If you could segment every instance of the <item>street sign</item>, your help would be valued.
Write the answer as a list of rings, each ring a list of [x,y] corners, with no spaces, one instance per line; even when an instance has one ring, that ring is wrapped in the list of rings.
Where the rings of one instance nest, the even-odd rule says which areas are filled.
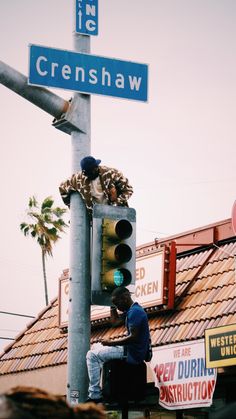
[[[148,68],[147,64],[142,64],[81,53],[35,45],[30,45],[30,55],[29,84],[43,86],[48,86],[71,90],[91,94],[98,94],[142,101],[147,101]]]
[[[98,35],[98,0],[75,0],[75,31],[82,34],[89,35]]]

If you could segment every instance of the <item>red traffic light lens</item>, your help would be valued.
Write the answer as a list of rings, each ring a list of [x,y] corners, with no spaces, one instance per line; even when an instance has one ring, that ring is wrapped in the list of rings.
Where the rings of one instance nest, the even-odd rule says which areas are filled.
[[[116,224],[115,231],[119,239],[124,240],[128,238],[132,235],[133,229],[132,225],[128,220],[122,219],[123,220],[119,220]]]

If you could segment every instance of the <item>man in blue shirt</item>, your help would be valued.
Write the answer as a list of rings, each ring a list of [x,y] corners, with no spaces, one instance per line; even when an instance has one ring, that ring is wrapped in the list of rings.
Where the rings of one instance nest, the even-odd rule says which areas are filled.
[[[127,335],[124,337],[116,339],[103,340],[101,344],[87,352],[87,363],[89,379],[89,397],[88,401],[102,402],[102,396],[100,384],[100,376],[103,363],[112,359],[126,359],[127,362],[133,364],[139,364],[145,360],[147,360],[149,348],[150,336],[147,314],[140,305],[132,300],[131,295],[128,289],[124,287],[117,287],[112,294],[111,319],[111,325],[116,326],[125,325],[127,329]],[[117,309],[123,313],[120,317],[118,313]]]

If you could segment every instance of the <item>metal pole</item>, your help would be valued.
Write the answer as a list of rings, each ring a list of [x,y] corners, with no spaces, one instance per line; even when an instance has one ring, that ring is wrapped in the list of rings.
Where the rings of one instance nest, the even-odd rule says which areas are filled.
[[[68,368],[67,395],[68,401],[72,404],[80,403],[85,401],[87,397],[88,380],[86,362],[86,354],[90,346],[90,301],[91,289],[90,266],[90,224],[86,208],[79,194],[72,194],[70,206],[71,211],[70,232],[71,236],[70,247],[70,270],[69,293],[69,310],[68,333]],[[71,135],[72,147],[72,169],[73,173],[80,170],[80,160],[90,153],[90,95],[75,93],[72,102],[72,107],[78,109],[78,125],[81,120],[86,127],[85,132],[73,131]],[[90,37],[81,35],[74,33],[74,45],[75,51],[89,53],[90,51]]]
[[[68,374],[67,395],[69,402],[74,403],[83,402],[87,398],[88,376],[87,378],[86,354],[90,346],[90,304],[91,288],[90,265],[90,224],[87,212],[84,204],[81,199],[79,194],[72,194],[71,199],[71,238],[70,245],[71,249],[70,264],[69,299],[68,351]],[[68,122],[68,126],[57,127],[65,132],[71,133],[72,151],[72,172],[80,171],[80,160],[85,156],[90,154],[90,139],[91,135],[90,122],[90,95],[75,93],[71,104],[67,101],[52,93],[44,88],[27,85],[27,77],[0,61],[0,82],[4,85],[58,119],[65,113],[69,120],[66,119],[61,122]],[[90,53],[90,37],[74,33],[74,43],[75,51],[79,52]]]
[[[4,85],[42,109],[56,118],[58,118],[69,109],[69,102],[56,95],[45,88],[33,86],[28,85],[27,77],[13,68],[1,61],[0,62],[0,83]]]

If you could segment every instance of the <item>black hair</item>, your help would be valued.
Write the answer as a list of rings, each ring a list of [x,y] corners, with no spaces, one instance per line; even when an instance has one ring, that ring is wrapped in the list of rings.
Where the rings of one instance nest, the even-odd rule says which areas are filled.
[[[120,286],[122,287],[118,287],[114,289],[112,293],[112,297],[117,297],[124,294],[130,294],[130,291],[125,287]]]

